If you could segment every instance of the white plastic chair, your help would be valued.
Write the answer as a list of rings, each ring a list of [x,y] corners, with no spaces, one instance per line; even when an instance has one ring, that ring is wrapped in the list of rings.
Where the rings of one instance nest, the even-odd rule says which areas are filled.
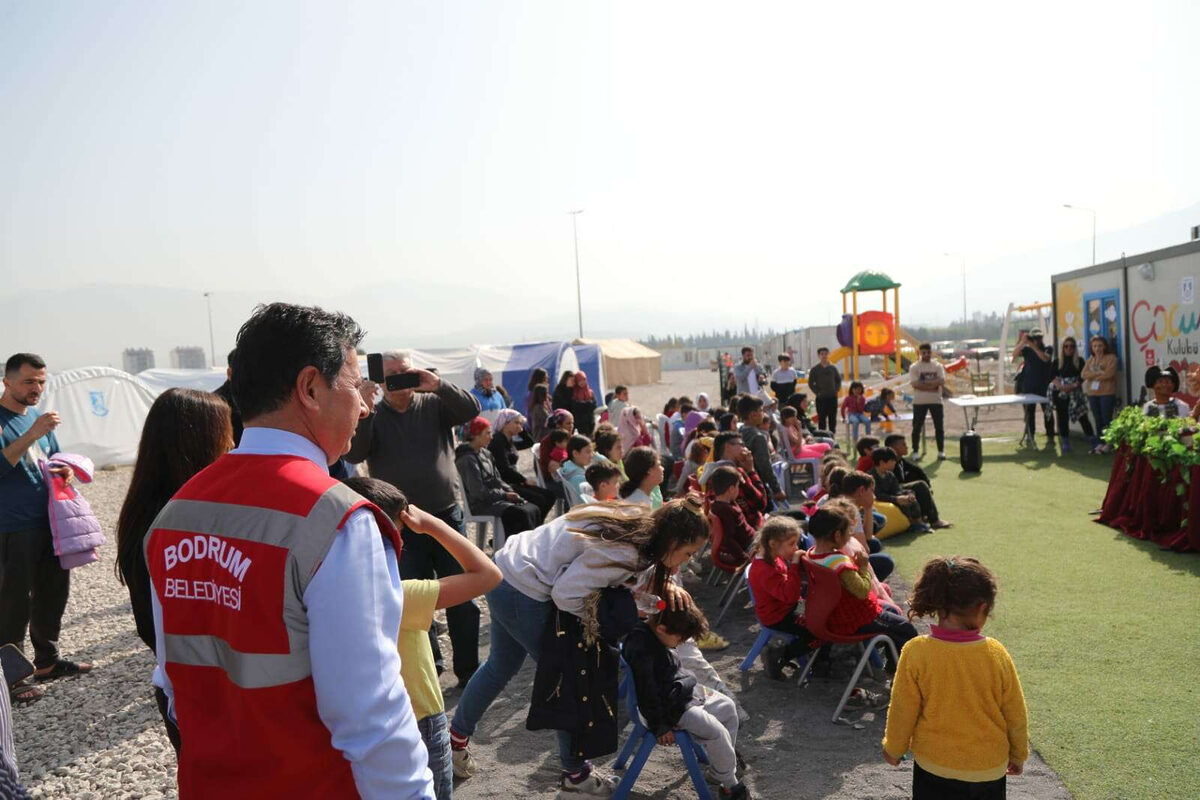
[[[492,528],[493,552],[500,550],[503,546],[505,539],[505,532],[502,520],[498,515],[492,515],[476,514],[471,511],[465,487],[462,492],[462,499],[464,515],[464,524],[476,524],[476,535],[475,539],[477,547],[482,550],[486,550],[486,536],[488,528]]]

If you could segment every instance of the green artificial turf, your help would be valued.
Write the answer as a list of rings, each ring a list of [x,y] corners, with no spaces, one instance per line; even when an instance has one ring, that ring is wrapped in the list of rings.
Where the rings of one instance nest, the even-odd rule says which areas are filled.
[[[1031,742],[1077,798],[1200,798],[1200,668],[1200,554],[1171,553],[1094,522],[1088,511],[1101,505],[1112,458],[1087,455],[1081,442],[1067,458],[1044,451],[1019,450],[1011,440],[985,440],[982,473],[961,473],[956,457],[939,464],[926,461],[941,514],[956,524],[951,530],[890,538],[885,546],[910,584],[930,556],[955,554],[974,555],[999,575],[999,601],[985,632],[1003,642],[1015,659],[1029,707]]]

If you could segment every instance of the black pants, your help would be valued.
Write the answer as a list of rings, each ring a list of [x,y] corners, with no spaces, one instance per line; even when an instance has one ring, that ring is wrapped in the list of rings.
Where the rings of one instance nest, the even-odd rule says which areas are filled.
[[[58,641],[69,592],[69,571],[63,569],[54,553],[51,532],[48,527],[0,534],[0,645],[12,644],[23,650],[27,630],[34,649],[33,663],[38,670],[53,666],[59,659]]]
[[[399,562],[401,579],[432,579],[460,574],[464,571],[452,555],[432,537],[414,533],[406,529],[402,531],[403,551]],[[478,649],[481,612],[474,599],[446,609],[450,637],[453,648],[453,670],[460,682],[465,683],[479,666]],[[461,533],[463,529],[463,514],[457,505],[433,514]],[[435,662],[441,666],[444,662],[435,631],[431,629],[430,636]]]
[[[155,690],[155,700],[165,725],[168,738],[175,752],[178,761],[181,745],[180,733],[177,724],[170,718],[168,699],[164,691],[156,685]]]
[[[504,526],[506,537],[538,527],[546,515],[540,511],[538,506],[529,502],[522,502],[513,504],[506,504],[501,512],[500,516]]]
[[[836,435],[837,416],[838,408],[838,397],[817,397],[815,403],[818,416],[817,427],[829,431],[832,435]]]
[[[939,514],[929,484],[923,481],[913,481],[901,484],[903,489],[913,492],[916,497],[923,516],[927,522],[931,523],[939,521]]]
[[[540,514],[534,527],[536,527],[544,522],[546,516],[557,500],[555,495],[550,491],[533,484],[513,484],[513,489],[526,501],[536,506]]]
[[[1053,397],[1053,402],[1057,424],[1057,431],[1060,437],[1067,437],[1069,433],[1070,415],[1069,416],[1070,396],[1062,393],[1056,393]],[[1084,434],[1090,438],[1094,436],[1094,431],[1088,415],[1084,413],[1078,421]]]
[[[812,656],[816,658],[814,670],[818,664],[827,663],[829,659],[829,645],[823,645],[814,656],[812,651],[811,644],[815,637],[811,633],[800,621],[795,608],[782,620],[776,624],[769,626],[772,630],[790,634],[796,638],[784,648],[788,659],[799,661],[804,658]]]
[[[943,778],[927,772],[914,762],[913,771],[912,800],[1003,800],[1006,796],[1006,778],[1003,776],[993,781],[981,782],[972,782]]]
[[[912,449],[914,453],[919,450],[925,417],[927,412],[933,422],[937,451],[940,453],[944,451],[944,409],[942,404],[918,404],[913,406],[912,435]]]
[[[1023,406],[1024,410],[1025,430],[1027,436],[1032,439],[1035,433],[1036,426],[1035,409],[1039,404],[1027,404]],[[1042,411],[1044,428],[1047,438],[1052,439],[1054,435],[1054,421],[1051,409],[1051,405],[1047,403],[1040,404]]]
[[[884,607],[878,616],[871,622],[859,628],[857,634],[883,634],[889,637],[895,645],[897,652],[900,652],[907,641],[920,635],[914,625],[903,615],[888,607]],[[890,670],[895,671],[896,665],[889,650],[887,656]]]

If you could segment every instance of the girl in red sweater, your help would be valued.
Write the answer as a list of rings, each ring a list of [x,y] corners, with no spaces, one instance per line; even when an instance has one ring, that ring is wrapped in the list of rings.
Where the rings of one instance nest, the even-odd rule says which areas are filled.
[[[841,415],[844,423],[849,423],[851,430],[852,441],[857,441],[860,424],[865,426],[866,434],[871,435],[871,420],[866,411],[865,387],[861,381],[853,381],[850,385],[848,392],[841,406]]]
[[[773,645],[763,652],[764,664],[769,676],[775,679],[782,679],[784,665],[807,654],[813,638],[803,623],[800,605],[803,588],[799,543],[802,533],[799,523],[787,516],[772,516],[760,531],[756,544],[756,554],[751,563],[748,579],[755,606],[755,613],[761,625],[772,630],[794,635],[794,640],[788,645]]]

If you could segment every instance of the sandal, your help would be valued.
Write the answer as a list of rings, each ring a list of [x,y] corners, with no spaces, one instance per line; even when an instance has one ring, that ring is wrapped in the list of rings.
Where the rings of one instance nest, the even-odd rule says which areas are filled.
[[[49,682],[60,678],[78,675],[90,672],[94,666],[90,664],[80,664],[67,660],[59,659],[49,670],[43,673],[35,672],[33,678],[34,682]]]
[[[22,706],[29,705],[42,698],[45,694],[45,690],[41,688],[28,683],[20,683],[10,688],[10,701],[15,706]]]

